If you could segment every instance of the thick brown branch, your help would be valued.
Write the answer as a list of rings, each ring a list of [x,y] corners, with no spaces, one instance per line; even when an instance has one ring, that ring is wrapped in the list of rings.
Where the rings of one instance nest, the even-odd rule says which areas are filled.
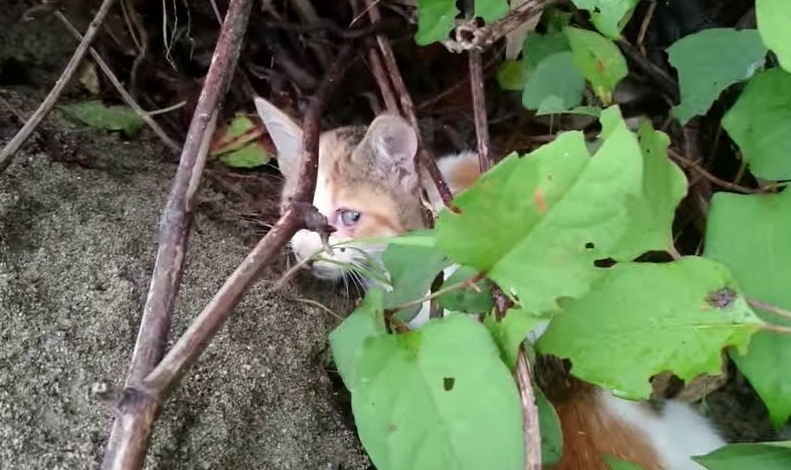
[[[229,6],[207,76],[191,122],[171,191],[160,222],[159,245],[150,287],[126,383],[127,388],[137,386],[161,359],[167,339],[175,300],[181,279],[194,204],[194,195],[199,183],[216,117],[216,110],[227,89],[235,68],[247,24],[252,2],[248,0],[234,0]],[[159,411],[160,401],[151,399],[138,399],[122,410],[112,429],[103,463],[103,469],[120,469],[139,468],[142,464],[156,417]]]
[[[543,11],[554,0],[531,0],[512,10],[502,19],[490,25],[478,27],[472,19],[458,21],[456,28],[451,34],[452,39],[447,40],[442,43],[450,52],[458,52],[474,50],[483,51],[500,39],[523,24],[529,22]]]
[[[299,195],[296,201],[291,203],[281,218],[226,281],[189,328],[157,366],[141,381],[137,380],[127,386],[119,406],[117,424],[121,430],[122,436],[106,455],[104,468],[116,469],[139,468],[150,438],[153,426],[163,402],[191,365],[195,363],[211,340],[230,315],[242,297],[255,281],[267,263],[277,256],[288,241],[299,229],[330,230],[324,217],[309,203],[299,202],[303,200],[311,201],[316,182],[316,171],[318,160],[319,117],[326,98],[334,89],[351,57],[351,46],[346,46],[318,88],[317,95],[311,102],[302,127],[306,128],[303,159],[297,191]],[[240,41],[244,34],[245,24],[234,23],[235,14],[249,14],[249,3],[244,7],[238,5],[248,0],[236,0],[231,6],[218,43],[218,49],[227,51],[230,47],[224,34],[230,22],[236,26],[229,29],[238,35],[233,41]],[[227,67],[228,73],[232,72],[233,67]],[[213,64],[220,62],[216,56]],[[208,94],[204,88],[203,99]]]
[[[79,66],[115,0],[104,0],[95,16],[89,25],[84,36],[64,70],[47,96],[38,108],[19,131],[0,152],[0,174],[10,165],[15,154],[30,135],[52,109],[56,103],[65,87],[70,81]]]

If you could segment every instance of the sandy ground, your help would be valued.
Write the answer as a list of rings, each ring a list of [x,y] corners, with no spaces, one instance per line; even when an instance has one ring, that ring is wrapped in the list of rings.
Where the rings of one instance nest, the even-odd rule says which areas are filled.
[[[17,469],[96,468],[108,431],[109,413],[88,395],[92,383],[103,378],[121,385],[132,350],[155,255],[157,223],[175,165],[161,163],[158,144],[145,138],[128,143],[113,135],[74,126],[56,116],[44,125],[55,136],[57,152],[36,138],[0,179],[0,467]],[[326,338],[331,324],[323,311],[296,300],[297,292],[288,288],[274,297],[264,295],[265,286],[280,275],[281,266],[264,275],[170,400],[157,427],[147,463],[148,468],[195,468],[274,469],[367,468],[367,460],[346,417],[340,414],[326,367]],[[199,213],[188,255],[188,265],[173,327],[176,334],[184,330],[249,249],[235,230]],[[217,201],[220,196],[204,188],[199,196],[202,201]],[[9,122],[0,110],[0,123]]]

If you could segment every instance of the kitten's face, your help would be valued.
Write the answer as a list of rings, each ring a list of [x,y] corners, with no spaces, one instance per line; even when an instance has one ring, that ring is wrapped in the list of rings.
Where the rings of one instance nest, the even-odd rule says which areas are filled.
[[[317,278],[331,280],[341,279],[349,270],[349,265],[370,265],[370,261],[378,262],[385,245],[367,242],[361,239],[384,237],[419,228],[422,224],[418,179],[413,162],[417,147],[417,137],[409,124],[396,116],[379,116],[367,127],[344,127],[325,132],[320,136],[318,177],[313,203],[336,229],[329,239],[331,245],[341,242],[350,242],[329,252],[323,252],[320,237],[314,232],[301,230],[291,239],[291,248],[299,262],[311,257],[318,258],[305,264]],[[278,164],[286,180],[281,198],[284,204],[295,191],[301,156],[302,133],[298,125],[281,111],[258,97],[255,105],[278,151]]]

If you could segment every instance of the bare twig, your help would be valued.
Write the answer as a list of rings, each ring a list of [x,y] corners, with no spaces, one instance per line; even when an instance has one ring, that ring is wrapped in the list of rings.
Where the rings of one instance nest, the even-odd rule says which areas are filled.
[[[469,69],[474,115],[474,119],[476,135],[479,166],[481,174],[487,171],[494,165],[489,151],[489,137],[488,124],[484,85],[484,78],[481,59],[481,52],[474,50],[468,51],[469,59]]]
[[[436,164],[435,160],[430,153],[423,145],[412,99],[404,82],[396,61],[390,42],[384,35],[379,34],[376,37],[384,63],[386,69],[389,75],[401,106],[402,114],[412,125],[419,139],[418,165],[422,164],[426,169],[431,177],[443,202],[447,207],[452,208],[452,200],[453,196]],[[375,0],[364,0],[371,22],[376,23],[382,19]],[[386,90],[382,90],[383,95]]]
[[[0,174],[10,165],[15,154],[30,135],[52,109],[56,103],[65,87],[70,81],[79,66],[115,0],[104,0],[92,21],[89,25],[83,38],[64,70],[43,102],[25,124],[0,152]]]
[[[480,51],[484,50],[509,33],[525,23],[530,21],[542,12],[545,8],[555,0],[529,0],[522,5],[512,10],[502,19],[490,25],[478,27],[472,19],[460,20],[451,35],[451,39],[443,41],[443,45],[451,52],[458,52],[474,50]]]
[[[386,108],[391,113],[400,114],[397,101],[393,92],[391,83],[389,79],[381,58],[380,54],[376,48],[372,46],[369,48],[368,55],[372,73],[377,83]]]
[[[791,311],[783,309],[778,306],[770,304],[760,301],[752,299],[747,299],[748,304],[753,307],[763,310],[771,314],[789,319],[791,319]]]
[[[348,63],[351,48],[348,44],[342,52],[342,56],[336,60],[318,89],[305,117],[304,154],[297,191],[300,199],[290,204],[280,219],[227,280],[173,348],[144,379],[127,386],[118,411],[119,415],[117,422],[124,433],[133,435],[135,439],[124,439],[115,447],[117,457],[109,461],[105,458],[105,468],[139,468],[159,409],[179,380],[199,357],[212,338],[227,319],[244,294],[255,281],[266,264],[279,253],[290,238],[300,229],[324,231],[330,230],[326,219],[309,203],[300,202],[300,200],[312,200],[318,157],[319,116],[326,98],[334,89]],[[219,60],[233,48],[237,53],[245,28],[250,5],[249,0],[235,0],[230,6],[220,37],[213,64],[222,67],[230,77],[233,69],[225,60]],[[208,94],[204,88],[199,109]],[[238,19],[238,15],[245,15],[245,20]]]
[[[518,353],[515,374],[520,394],[523,417],[524,443],[526,453],[525,468],[528,470],[539,470],[542,468],[541,439],[538,418],[539,417],[533,385],[532,379],[533,375],[523,346],[520,346]]]
[[[94,60],[122,98],[125,103],[135,111],[138,115],[168,147],[175,151],[179,151],[180,147],[175,141],[168,136],[165,132],[153,119],[150,114],[143,110],[130,94],[126,90],[107,64],[92,46],[89,50]],[[65,16],[61,12],[56,10],[54,14],[78,40],[83,40],[82,36],[79,32]]]
[[[678,101],[680,95],[677,82],[662,68],[640,53],[638,49],[630,43],[624,39],[620,39],[618,43],[625,54],[640,67],[643,71],[647,73],[650,78],[659,85],[666,94],[674,101]]]
[[[710,182],[728,190],[746,194],[750,194],[767,192],[769,188],[747,188],[720,178],[710,173],[696,161],[683,156],[673,148],[668,148],[668,155],[674,160],[686,167],[691,169]]]
[[[175,300],[180,284],[194,204],[194,195],[199,183],[216,118],[216,110],[229,85],[238,57],[252,4],[250,0],[234,0],[229,7],[203,88],[191,122],[174,181],[160,224],[159,245],[151,282],[130,369],[126,381],[127,390],[136,390],[125,394],[112,430],[103,463],[103,469],[139,468],[142,464],[155,420],[160,408],[160,400],[139,384],[161,359],[167,339]]]

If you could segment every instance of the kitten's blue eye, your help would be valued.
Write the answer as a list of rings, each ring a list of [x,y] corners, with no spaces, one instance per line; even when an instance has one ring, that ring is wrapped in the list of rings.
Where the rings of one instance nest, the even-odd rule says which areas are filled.
[[[351,210],[343,210],[340,214],[340,219],[344,225],[349,226],[356,224],[360,219],[362,214],[360,212]]]

